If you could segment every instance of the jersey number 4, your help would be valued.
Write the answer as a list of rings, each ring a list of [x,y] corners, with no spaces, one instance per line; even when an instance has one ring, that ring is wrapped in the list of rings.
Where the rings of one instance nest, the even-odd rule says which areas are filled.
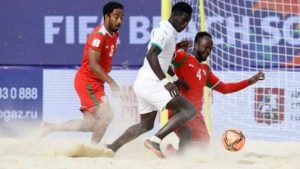
[[[196,74],[196,76],[200,81],[201,79],[201,69],[199,69]]]

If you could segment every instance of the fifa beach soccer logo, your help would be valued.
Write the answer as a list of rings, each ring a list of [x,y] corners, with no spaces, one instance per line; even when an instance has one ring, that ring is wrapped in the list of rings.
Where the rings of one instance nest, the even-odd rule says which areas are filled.
[[[262,16],[266,14],[273,17],[269,18],[271,19],[270,26],[274,26],[271,29],[279,35],[284,36],[284,42],[279,42],[278,47],[279,45],[279,51],[281,51],[280,46],[285,45],[287,53],[286,54],[290,55],[285,61],[281,61],[279,66],[300,66],[300,0],[260,0],[254,2],[252,7],[254,14],[256,13]],[[280,27],[283,31],[276,30],[278,29],[273,29],[275,27]],[[283,25],[282,27],[278,25]]]
[[[265,123],[269,125],[273,123],[281,123],[284,119],[284,89],[278,88],[256,88],[255,91],[255,120],[259,123]]]

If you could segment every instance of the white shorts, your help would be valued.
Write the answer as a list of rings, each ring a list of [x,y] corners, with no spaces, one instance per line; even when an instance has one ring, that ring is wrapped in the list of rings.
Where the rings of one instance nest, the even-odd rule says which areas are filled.
[[[172,98],[170,94],[159,80],[141,79],[137,78],[134,84],[134,90],[137,97],[138,103],[138,110],[140,114],[143,114],[148,113],[154,111],[160,111],[164,109],[167,104]]]

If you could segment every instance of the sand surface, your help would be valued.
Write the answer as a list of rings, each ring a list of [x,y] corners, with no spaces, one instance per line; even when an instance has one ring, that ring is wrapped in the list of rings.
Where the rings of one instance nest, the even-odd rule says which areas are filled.
[[[300,142],[259,142],[247,141],[245,147],[239,152],[234,153],[225,151],[219,142],[211,143],[209,149],[205,150],[196,149],[190,150],[184,157],[173,156],[166,159],[159,159],[151,152],[144,148],[143,143],[144,138],[140,138],[125,146],[113,157],[109,157],[109,152],[104,151],[102,146],[97,147],[98,151],[90,150],[83,150],[81,146],[85,146],[88,142],[88,138],[51,138],[38,141],[32,139],[22,139],[0,138],[0,169],[84,169],[82,168],[91,169],[249,169],[300,169]],[[78,156],[90,156],[92,157],[70,157],[75,155]],[[101,154],[107,157],[93,157]],[[163,143],[162,147],[166,146]],[[108,143],[110,140],[106,140]]]

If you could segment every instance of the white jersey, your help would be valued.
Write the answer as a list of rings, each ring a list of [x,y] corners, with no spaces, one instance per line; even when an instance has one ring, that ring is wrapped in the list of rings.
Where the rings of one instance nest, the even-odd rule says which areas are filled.
[[[162,21],[152,29],[149,43],[148,44],[148,51],[153,45],[161,49],[161,52],[158,56],[159,63],[164,73],[167,73],[167,71],[171,63],[172,58],[175,51],[176,45],[176,38],[178,34],[178,33],[175,29],[170,23],[169,21]],[[143,78],[141,79],[149,79],[158,80],[158,78],[155,74],[150,66],[148,61],[146,57],[145,57],[143,65],[139,71],[139,75],[137,75]]]
[[[138,103],[138,110],[140,114],[148,113],[154,111],[159,111],[163,109],[172,98],[168,90],[165,89],[165,88],[153,71],[150,66],[146,57],[143,65],[139,71],[136,80],[134,84],[134,90],[137,97]],[[161,53],[158,56],[159,63],[164,73],[167,73],[168,68],[171,63],[172,58],[175,51],[176,43],[175,39],[178,33],[168,21],[162,21],[151,31],[150,41],[148,45],[148,51],[153,45],[161,49]]]

